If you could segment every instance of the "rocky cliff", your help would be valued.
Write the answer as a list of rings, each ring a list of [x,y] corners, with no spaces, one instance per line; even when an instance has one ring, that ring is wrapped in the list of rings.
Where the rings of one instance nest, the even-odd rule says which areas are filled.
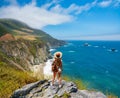
[[[103,93],[95,91],[81,90],[78,89],[75,83],[71,82],[67,82],[63,80],[62,82],[62,86],[60,89],[57,82],[54,82],[56,83],[52,86],[50,86],[51,82],[49,79],[49,81],[45,80],[41,80],[43,81],[40,81],[33,83],[27,85],[15,91],[11,97],[12,98],[107,98]]]
[[[15,67],[24,71],[29,70],[31,70],[31,67],[35,65],[39,65],[44,62],[50,57],[50,54],[49,49],[52,47],[56,47],[65,44],[65,42],[60,40],[58,40],[52,37],[48,34],[43,31],[36,29],[34,29],[30,27],[24,23],[16,20],[10,19],[0,19],[0,58],[2,58],[1,61],[6,62],[7,62]]]
[[[0,52],[5,55],[4,60],[5,58],[8,62],[17,67],[20,69],[25,70],[30,70],[31,67],[35,65],[39,65],[44,62],[50,57],[49,48],[48,46],[38,41],[39,42],[34,41],[30,41],[21,39],[22,40],[18,39],[20,40],[9,41],[5,42],[1,42],[0,47],[1,45],[0,49]]]

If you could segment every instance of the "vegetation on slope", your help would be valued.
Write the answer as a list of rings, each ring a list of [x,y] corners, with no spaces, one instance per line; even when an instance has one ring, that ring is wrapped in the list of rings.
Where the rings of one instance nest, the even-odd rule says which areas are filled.
[[[24,85],[29,84],[27,83],[31,83],[36,81],[38,80],[34,77],[30,76],[30,74],[26,72],[24,72],[20,70],[18,70],[9,66],[9,65],[3,62],[0,62],[0,98],[6,98],[10,97],[10,96],[13,92],[15,90],[23,86]]]
[[[24,72],[16,67],[10,64],[7,60],[8,58],[4,53],[0,52],[0,98],[9,98],[10,96],[13,92],[15,90],[23,86],[24,85],[29,84],[27,83],[31,83],[37,81],[37,80],[36,78],[31,76],[30,72]]]
[[[57,46],[65,44],[65,42],[63,41],[58,40],[54,38],[45,32],[41,30],[35,29],[34,29],[30,27],[26,24],[22,22],[12,19],[0,19],[0,36],[2,36],[8,33],[12,34],[13,35],[17,38],[22,38],[30,40],[30,39],[34,40],[37,39],[37,40],[39,39],[45,42],[46,43],[48,43],[52,46]]]

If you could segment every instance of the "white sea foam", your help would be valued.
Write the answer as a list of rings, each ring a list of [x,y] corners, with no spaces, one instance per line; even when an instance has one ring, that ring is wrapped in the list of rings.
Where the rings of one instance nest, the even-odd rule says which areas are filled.
[[[107,51],[111,51],[111,49],[107,49]]]
[[[68,45],[64,45],[64,47],[68,47]]]
[[[109,49],[107,51],[111,52],[113,50]]]
[[[55,49],[50,49],[49,51],[51,52],[57,50]]]
[[[51,67],[52,63],[52,59],[49,59],[45,64],[45,66],[43,70],[44,76],[47,80],[48,79],[51,78],[53,73],[52,72]]]
[[[100,46],[95,46],[93,47],[98,48]]]
[[[113,51],[110,49],[109,49],[106,51],[113,52],[118,52],[118,50]]]
[[[107,74],[110,72],[107,70],[104,72]]]
[[[68,43],[68,45],[73,45],[73,43]]]
[[[106,48],[104,45],[103,48]]]
[[[71,50],[69,51],[67,52],[76,52]]]
[[[73,62],[69,62],[72,64],[76,63],[72,61]]]
[[[64,47],[68,47],[75,44],[71,43],[69,43],[63,46]]]
[[[93,45],[89,45],[87,46],[91,46]]]

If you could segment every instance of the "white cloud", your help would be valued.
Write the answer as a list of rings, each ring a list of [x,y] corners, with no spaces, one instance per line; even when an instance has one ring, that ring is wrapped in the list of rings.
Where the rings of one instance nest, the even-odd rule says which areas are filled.
[[[53,13],[53,12],[46,9],[47,8],[37,7],[35,4],[37,3],[33,2],[29,4],[26,4],[26,5],[22,7],[14,5],[12,5],[5,7],[0,8],[0,18],[11,18],[16,19],[22,21],[26,23],[30,26],[34,28],[41,28],[47,25],[55,25],[70,21],[71,21],[72,17],[72,16],[68,14],[66,15],[59,13],[55,12],[57,13]]]
[[[112,2],[112,0],[105,0],[103,1],[98,3],[99,6],[102,7],[106,7],[110,6],[110,5]]]
[[[71,14],[71,13],[75,15],[80,14],[84,11],[86,11],[90,9],[96,5],[97,1],[96,0],[91,3],[87,3],[84,5],[78,6],[80,5],[72,4],[67,8],[66,9],[61,7],[62,6],[58,4],[52,8],[51,9],[52,12],[59,12],[65,14]]]
[[[45,26],[50,25],[55,25],[60,24],[71,21],[74,19],[74,15],[77,14],[79,14],[84,11],[88,10],[92,7],[94,2],[92,3],[87,4],[82,6],[79,6],[75,4],[71,4],[68,8],[63,8],[60,4],[59,6],[59,2],[56,0],[52,0],[54,1],[45,4],[40,7],[36,6],[36,0],[32,0],[32,2],[23,6],[22,7],[17,4],[16,0],[5,0],[9,2],[10,2],[11,5],[7,6],[4,6],[0,8],[0,18],[11,18],[16,19],[22,21],[26,23],[30,26],[34,28],[38,28],[39,29]],[[71,14],[72,13],[74,14]]]
[[[115,7],[119,7],[120,5],[120,0],[114,0],[114,5]]]
[[[96,0],[91,3],[87,3],[84,5],[78,6],[80,5],[72,4],[66,8],[62,7],[59,3],[58,0],[52,0],[52,1],[45,4],[41,6],[40,7],[36,6],[36,0],[32,0],[32,2],[23,6],[19,6],[17,2],[15,1],[17,0],[4,0],[10,3],[10,5],[6,6],[4,6],[0,7],[0,18],[11,18],[16,19],[22,21],[26,23],[30,26],[34,28],[38,28],[39,29],[45,27],[43,26],[52,25],[56,25],[72,21],[75,17],[75,15],[81,14],[82,12],[90,10],[91,8],[96,6],[98,5],[102,7],[106,7],[110,5],[112,1],[110,0],[99,2]],[[119,0],[116,0],[117,4],[118,2],[118,1],[120,2]]]

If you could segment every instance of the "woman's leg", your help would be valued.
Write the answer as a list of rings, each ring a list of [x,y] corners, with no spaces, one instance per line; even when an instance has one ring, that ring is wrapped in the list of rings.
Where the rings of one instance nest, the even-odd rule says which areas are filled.
[[[54,82],[57,72],[53,72],[53,75],[52,84],[53,86]]]
[[[58,72],[58,75],[59,85],[61,85],[61,72]]]

